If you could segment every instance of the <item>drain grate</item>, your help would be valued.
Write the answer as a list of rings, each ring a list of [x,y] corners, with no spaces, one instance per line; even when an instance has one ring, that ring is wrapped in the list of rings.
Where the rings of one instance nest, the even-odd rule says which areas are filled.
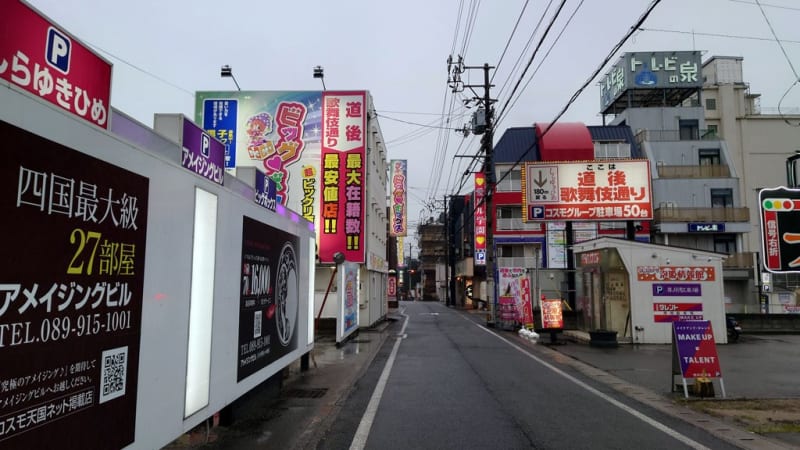
[[[295,388],[287,391],[283,396],[290,398],[320,398],[324,396],[327,392],[329,388],[315,388],[305,389]]]
[[[372,341],[368,339],[352,339],[347,342],[352,343],[369,343]]]

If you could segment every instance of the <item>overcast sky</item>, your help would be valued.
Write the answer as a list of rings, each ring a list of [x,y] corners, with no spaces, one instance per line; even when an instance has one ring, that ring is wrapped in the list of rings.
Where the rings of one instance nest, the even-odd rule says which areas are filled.
[[[453,155],[473,155],[478,149],[478,140],[442,130],[402,122],[460,128],[467,120],[458,94],[451,122],[442,124],[440,114],[451,112],[446,57],[462,55],[467,66],[495,65],[493,96],[499,100],[498,109],[508,104],[507,113],[498,126],[495,142],[507,128],[551,121],[644,11],[652,0],[568,0],[512,99],[509,95],[561,0],[337,0],[249,1],[169,0],[29,0],[32,5],[114,63],[112,105],[150,126],[155,113],[181,113],[194,117],[194,91],[236,89],[232,80],[220,78],[220,67],[228,63],[243,90],[321,90],[321,81],[312,77],[313,66],[323,65],[328,90],[367,89],[373,96],[390,159],[409,160],[410,224],[414,229],[419,218],[433,216],[432,207],[440,207],[445,194],[455,194],[468,160]],[[796,0],[759,0],[789,59],[784,56],[755,0],[663,0],[636,34],[610,62],[626,51],[703,50],[704,60],[713,55],[744,57],[744,76],[754,93],[761,93],[761,107],[775,107],[796,78],[789,61],[800,70],[800,3]],[[561,119],[600,125],[598,76]],[[800,87],[793,88],[782,103],[783,108],[800,106]],[[483,72],[471,69],[462,78],[473,84],[482,83]],[[525,4],[526,8],[504,57],[500,58]],[[530,47],[522,53],[543,13],[545,17]],[[545,54],[563,29],[562,35],[545,60]],[[543,62],[531,81],[531,73]]]

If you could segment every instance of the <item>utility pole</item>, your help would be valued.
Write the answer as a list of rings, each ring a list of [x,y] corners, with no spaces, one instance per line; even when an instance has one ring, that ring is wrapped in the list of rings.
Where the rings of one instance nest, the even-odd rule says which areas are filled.
[[[464,66],[463,59],[460,55],[457,62],[452,62],[452,57],[448,57],[448,73],[452,65],[456,66],[452,70],[452,77],[448,80],[454,93],[462,91],[465,87],[470,89],[475,95],[474,99],[483,106],[483,118],[480,109],[473,118],[473,134],[484,134],[481,142],[485,157],[483,167],[486,183],[486,193],[484,199],[486,211],[486,277],[489,312],[487,319],[487,326],[493,327],[496,321],[495,263],[495,245],[493,237],[493,227],[495,212],[493,208],[493,197],[496,181],[493,152],[493,103],[497,100],[491,99],[490,90],[492,86],[490,78],[490,70],[495,68],[486,63],[482,66]],[[482,69],[484,73],[484,83],[480,85],[464,85],[459,75],[467,69]],[[480,88],[484,89],[482,98],[473,88]]]
[[[444,275],[444,283],[446,306],[450,306],[451,299],[450,294],[449,268],[450,266],[450,234],[449,230],[450,226],[450,222],[448,212],[448,195],[444,196],[445,240],[445,267],[443,271]]]

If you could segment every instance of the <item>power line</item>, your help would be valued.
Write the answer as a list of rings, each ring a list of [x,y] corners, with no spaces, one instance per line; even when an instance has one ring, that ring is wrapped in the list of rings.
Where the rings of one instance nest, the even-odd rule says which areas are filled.
[[[580,88],[575,93],[542,133],[543,138],[586,88],[596,77],[625,43],[641,26],[661,0],[653,0],[636,22],[612,49],[599,65],[595,71],[591,74]],[[497,180],[496,185],[502,182],[525,158],[528,154],[535,146],[537,142],[533,142],[519,157],[509,169]],[[481,205],[485,199],[478,204],[473,209],[465,220],[465,222],[474,216],[475,208]],[[462,226],[457,232],[464,228],[464,223]]]
[[[775,39],[768,37],[763,37],[739,35],[716,33],[710,33],[690,31],[680,30],[675,30],[652,28],[647,28],[641,27],[637,30],[642,31],[658,32],[680,34],[695,35],[721,38],[742,39],[748,40],[767,41],[771,42]],[[787,40],[785,39],[780,41],[786,43],[800,44],[800,41],[794,40]]]
[[[781,110],[781,106],[784,99],[797,83],[800,79],[796,70],[783,45],[778,38],[773,26],[759,1],[760,0],[755,0],[771,32],[779,46],[791,69],[794,76],[794,80],[793,82],[782,96],[778,104],[778,112],[785,122],[786,123],[792,126],[800,126],[800,124],[796,125],[792,124],[784,115]]]
[[[508,109],[509,113],[511,109],[513,109],[517,102],[522,96],[526,89],[550,54],[573,19],[584,3],[584,0],[582,0],[571,14],[559,33],[551,44],[544,56],[539,62],[527,81],[511,104]],[[498,118],[496,125],[504,118],[508,116],[507,115],[502,118]]]
[[[492,77],[490,83],[494,78],[497,72],[498,67],[499,68],[508,49],[513,37],[515,34],[521,20],[527,7],[529,0],[526,0],[518,17],[516,22],[506,43],[503,51],[495,67],[495,71]]]
[[[404,120],[387,116],[384,114],[378,114],[376,111],[376,116],[389,120],[400,122],[425,128],[439,129],[459,131],[463,129],[460,128],[444,127],[440,126],[428,125]]]
[[[789,10],[800,11],[800,8],[785,6],[780,5],[766,4],[763,3],[759,5],[762,6],[782,9]],[[742,0],[730,0],[728,1],[752,5],[758,4],[757,2],[755,3],[750,1]]]
[[[527,71],[531,65],[535,57],[542,45],[549,32],[554,24],[565,4],[567,0],[562,0],[546,28],[531,56],[526,66],[514,87],[509,95],[509,98],[503,106],[497,116],[497,121],[500,121],[507,108],[511,98],[514,96]]]
[[[800,78],[782,43],[778,38],[773,26],[760,3],[759,4],[759,0],[755,0],[775,40],[778,44],[792,71],[796,81]]]

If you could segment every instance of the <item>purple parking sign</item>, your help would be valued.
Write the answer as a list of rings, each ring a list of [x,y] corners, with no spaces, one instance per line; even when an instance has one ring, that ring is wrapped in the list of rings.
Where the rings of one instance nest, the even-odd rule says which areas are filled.
[[[225,146],[219,141],[213,138],[199,127],[189,120],[185,118],[183,120],[183,149],[181,165],[185,168],[221,185],[223,184],[224,176],[224,168]]]
[[[701,284],[697,283],[654,283],[652,286],[652,296],[702,296]]]

